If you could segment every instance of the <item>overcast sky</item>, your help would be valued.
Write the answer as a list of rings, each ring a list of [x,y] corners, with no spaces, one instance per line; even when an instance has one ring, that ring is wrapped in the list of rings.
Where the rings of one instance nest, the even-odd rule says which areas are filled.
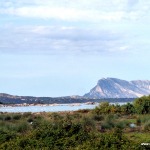
[[[98,80],[104,77],[113,77],[128,80],[135,80],[139,79],[144,80],[150,80],[150,0],[0,0],[0,94],[1,92],[17,95],[50,96],[84,95],[94,86],[95,86]]]

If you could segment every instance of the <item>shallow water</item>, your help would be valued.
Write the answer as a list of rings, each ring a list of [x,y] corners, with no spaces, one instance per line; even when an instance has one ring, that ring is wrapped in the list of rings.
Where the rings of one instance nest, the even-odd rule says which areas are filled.
[[[45,106],[47,105],[39,106],[13,106],[15,107],[10,106],[4,107],[0,107],[0,112],[52,112],[67,111],[74,111],[82,109],[92,109],[94,108],[99,104],[97,103],[93,105],[89,104],[91,105],[83,103],[82,103],[80,104],[61,104],[55,105]],[[120,105],[126,104],[124,103],[117,103]],[[115,104],[114,102],[113,104]]]

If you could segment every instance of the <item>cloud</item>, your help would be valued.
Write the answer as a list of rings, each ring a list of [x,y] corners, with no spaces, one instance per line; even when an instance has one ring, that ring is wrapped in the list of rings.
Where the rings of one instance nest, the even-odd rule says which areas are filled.
[[[119,38],[119,35],[115,34],[116,33],[108,30],[104,30],[84,28],[68,27],[63,27],[45,26],[35,26],[37,27],[33,27],[29,30],[33,33],[42,37],[48,38],[50,39],[61,40],[78,41],[89,41],[100,40],[105,41],[115,40]]]
[[[14,26],[9,25],[5,28],[1,26],[0,48],[0,52],[8,51],[27,52],[35,52],[58,53],[90,53],[100,53],[119,52],[136,51],[136,48],[140,49],[143,46],[139,47],[137,45],[143,45],[142,42],[141,34],[145,34],[149,39],[148,27],[149,17],[149,13],[150,1],[144,0],[133,0],[132,2],[128,0],[114,0],[116,1],[109,0],[105,1],[99,0],[78,0],[74,1],[64,0],[60,0],[56,1],[52,0],[51,1],[47,0],[36,0],[32,1],[26,0],[19,1],[13,0],[2,0],[0,3],[0,12],[2,20],[7,23],[14,24]],[[32,25],[34,24],[41,24],[39,25]]]
[[[9,27],[1,28],[1,35],[0,40],[2,47],[4,48],[0,47],[0,51],[3,52],[7,52],[14,53],[12,52],[22,53],[26,52],[31,53],[36,53],[37,52],[53,54],[70,53],[96,53],[109,52],[112,48],[116,49],[116,47],[120,46],[123,44],[120,45],[120,41],[123,37],[122,33],[113,32],[110,30],[101,30],[84,28],[66,27],[43,26],[25,26],[23,27]]]
[[[83,1],[75,0],[77,1],[60,0],[56,1],[52,0],[50,1],[46,0],[42,1],[38,0],[32,1],[26,1],[22,0],[24,1],[11,1],[3,2],[5,1],[0,2],[2,6],[0,12],[2,14],[14,15],[22,17],[37,18],[48,19],[52,19],[68,21],[86,21],[90,22],[111,21],[115,21],[113,22],[124,20],[135,20],[142,19],[143,15],[149,16],[146,14],[150,7],[150,2],[149,2],[145,0],[141,1],[135,0],[130,1],[128,0],[118,0],[114,1],[108,0],[109,1],[96,0],[90,1],[92,0],[81,0]]]
[[[1,8],[0,13],[5,14],[14,15],[22,17],[36,18],[49,19],[58,19],[66,21],[92,21],[96,22],[102,20],[110,21],[112,20],[114,21],[121,20],[124,15],[124,12],[119,11],[115,12],[100,12],[97,10],[80,10],[72,8],[67,8],[55,7],[51,8],[44,6],[45,7],[41,6],[37,7],[28,7],[12,8],[2,9]]]

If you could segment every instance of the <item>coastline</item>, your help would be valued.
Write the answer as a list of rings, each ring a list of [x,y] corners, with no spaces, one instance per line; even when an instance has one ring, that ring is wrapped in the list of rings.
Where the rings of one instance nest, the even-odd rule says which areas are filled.
[[[88,102],[84,103],[74,103],[62,104],[64,103],[60,104],[56,103],[50,104],[41,104],[39,103],[35,104],[37,103],[31,104],[24,103],[22,104],[0,104],[0,107],[20,107],[35,106],[39,106],[43,107],[48,106],[63,106],[63,105],[67,106],[65,105],[70,106],[81,106],[82,104],[87,105],[95,105],[99,103],[96,102]]]

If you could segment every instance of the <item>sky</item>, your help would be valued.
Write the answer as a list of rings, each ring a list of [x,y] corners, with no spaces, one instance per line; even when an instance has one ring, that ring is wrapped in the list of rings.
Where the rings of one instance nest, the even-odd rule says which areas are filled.
[[[73,95],[83,95],[96,85],[98,80],[102,78],[112,77],[127,80],[150,80],[150,48],[150,31],[149,27],[150,23],[150,1],[146,0],[73,0],[0,0],[0,93],[6,93],[15,95],[46,96],[55,97]]]

